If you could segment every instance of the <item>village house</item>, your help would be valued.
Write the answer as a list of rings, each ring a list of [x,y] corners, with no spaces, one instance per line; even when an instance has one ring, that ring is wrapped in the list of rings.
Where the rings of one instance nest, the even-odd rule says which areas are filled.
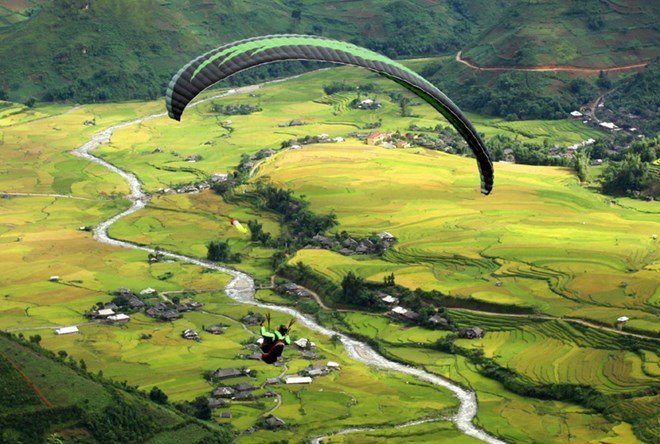
[[[301,375],[306,376],[314,377],[327,375],[331,371],[327,366],[320,364],[313,364],[304,368],[300,373]]]
[[[130,316],[122,313],[117,313],[119,314],[108,316],[106,319],[108,323],[114,324],[127,322],[130,320]]]
[[[232,418],[232,413],[230,412],[222,412],[219,418],[228,419]]]
[[[285,427],[286,423],[281,419],[275,416],[271,416],[265,420],[265,423],[266,427],[272,430],[277,430],[282,428]]]
[[[368,135],[366,140],[368,145],[377,145],[382,142],[387,138],[387,134],[386,134],[382,132],[375,132]]]
[[[274,385],[281,384],[282,382],[280,378],[275,378],[269,378],[266,380],[264,384],[267,385]]]
[[[261,314],[257,313],[252,313],[245,316],[240,320],[242,324],[249,325],[257,325],[261,323],[265,318]]]
[[[167,304],[163,302],[159,302],[159,303],[149,308],[145,312],[145,314],[150,317],[159,319],[165,321],[172,321],[182,317],[178,310],[171,309]]]
[[[77,326],[70,326],[66,327],[62,327],[55,330],[56,335],[63,335],[67,334],[78,333],[80,332]]]
[[[248,374],[250,370],[243,370],[236,368],[229,368],[225,369],[219,369],[214,372],[212,376],[215,379],[223,379],[235,377],[244,376]]]
[[[104,308],[102,309],[94,310],[85,314],[85,316],[91,319],[105,319],[110,316],[114,315],[115,313],[114,309],[110,308]]]
[[[406,313],[403,314],[403,317],[407,319],[408,321],[415,322],[419,319],[420,315],[417,313],[411,310],[407,310]]]
[[[484,334],[484,330],[479,327],[473,327],[471,328],[462,330],[459,335],[460,337],[468,339],[477,339],[482,338]]]
[[[236,392],[237,391],[230,387],[223,386],[219,386],[213,391],[212,396],[216,398],[229,398],[233,397],[236,393]]]
[[[600,126],[603,128],[613,131],[620,131],[620,129],[618,126],[611,122],[600,122],[599,125]]]
[[[349,256],[354,254],[354,251],[346,247],[344,247],[338,251],[339,253],[345,256]]]
[[[395,306],[397,307],[392,308],[391,313],[396,317],[403,320],[410,321],[417,321],[420,315],[411,310],[409,310],[400,306]]]
[[[223,399],[215,398],[208,398],[208,405],[210,409],[223,408],[227,407],[231,404],[229,402]]]
[[[311,293],[306,289],[294,283],[286,283],[277,287],[278,293],[287,295],[291,296],[302,297],[310,297]]]
[[[129,289],[125,288],[119,288],[116,292],[116,302],[121,306],[127,306],[133,309],[139,309],[144,307],[145,305],[144,301],[143,301]]]
[[[398,303],[399,299],[392,296],[383,292],[378,292],[377,295],[381,300],[383,302],[386,304],[390,305],[394,305]]]
[[[622,330],[629,319],[630,318],[626,316],[622,316],[618,318],[615,324],[615,326],[618,330]]]
[[[219,334],[223,334],[224,332],[228,327],[220,326],[216,325],[212,325],[210,326],[205,326],[204,329],[207,332],[218,335]]]
[[[240,392],[239,392],[234,396],[231,399],[235,401],[247,401],[254,400],[256,396],[249,391],[242,391]]]
[[[201,339],[196,331],[191,329],[186,329],[182,332],[182,336],[184,339],[200,341]]]
[[[316,360],[320,358],[319,354],[313,351],[309,350],[303,350],[301,354],[301,358],[303,359],[310,360]]]
[[[396,240],[395,236],[388,232],[382,232],[377,234],[377,235],[380,239],[382,242],[384,247],[386,248],[390,248],[396,241]]]
[[[256,389],[257,388],[253,385],[249,383],[243,382],[244,383],[240,383],[233,386],[232,387],[238,392],[252,391]]]
[[[288,376],[290,377],[286,377],[285,382],[287,384],[308,384],[312,383],[312,378],[308,376]]]
[[[436,315],[431,316],[428,321],[432,324],[436,325],[440,327],[447,327],[449,324],[447,319],[443,317],[438,314],[434,314]]]
[[[359,244],[357,248],[356,246],[355,252],[358,254],[371,254],[375,252],[376,250],[375,245],[368,239],[364,239],[359,242]]]
[[[301,350],[307,350],[315,346],[315,343],[305,338],[301,338],[297,340],[292,343]]]

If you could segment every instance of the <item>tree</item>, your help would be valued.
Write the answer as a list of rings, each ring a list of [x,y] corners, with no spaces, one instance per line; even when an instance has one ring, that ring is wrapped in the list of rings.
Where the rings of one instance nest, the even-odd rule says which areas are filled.
[[[278,251],[271,256],[271,261],[270,265],[273,270],[277,270],[286,260],[286,255],[284,252]]]
[[[341,286],[342,286],[342,299],[346,302],[355,304],[359,300],[362,298],[362,293],[364,289],[364,282],[363,278],[357,276],[350,270],[347,275],[343,278]]]
[[[590,163],[590,154],[589,150],[585,148],[585,149],[576,150],[573,155],[572,163],[580,181],[585,182],[588,177],[588,171]]]
[[[210,407],[209,407],[207,398],[203,396],[199,396],[195,398],[191,404],[194,409],[194,416],[200,419],[205,420],[210,420],[212,417],[212,412]]]
[[[611,80],[608,77],[606,72],[602,70],[599,72],[599,76],[596,82],[597,86],[600,88],[604,90],[608,90],[611,88],[612,84]]]
[[[621,162],[611,162],[606,168],[603,174],[602,191],[607,194],[622,195],[631,192],[639,192],[643,190],[648,180],[648,164],[642,162],[640,154],[628,153]]]
[[[31,343],[35,343],[36,345],[40,345],[40,340],[41,342],[42,338],[39,334],[35,334],[37,335],[31,336],[30,335],[29,340]]]
[[[229,245],[227,241],[213,241],[209,243],[207,251],[207,259],[218,262],[241,262],[241,254],[239,253],[232,254]]]
[[[149,394],[149,398],[153,401],[159,404],[166,404],[168,400],[168,396],[160,389],[156,386],[153,386]]]

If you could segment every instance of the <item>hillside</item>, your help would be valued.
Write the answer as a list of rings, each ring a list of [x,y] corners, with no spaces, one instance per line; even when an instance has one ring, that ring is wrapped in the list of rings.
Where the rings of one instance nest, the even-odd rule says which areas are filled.
[[[51,439],[63,438],[68,442],[92,443],[97,442],[132,442],[154,440],[160,443],[176,443],[186,436],[186,442],[224,443],[233,441],[232,435],[225,427],[209,424],[204,424],[173,409],[157,405],[126,385],[111,383],[100,376],[87,375],[85,361],[78,362],[70,357],[65,361],[66,353],[57,355],[37,347],[36,335],[27,342],[2,333],[0,337],[0,377],[2,381],[0,392],[0,441],[4,443],[45,442],[47,437]]]
[[[4,96],[16,101],[24,101],[33,96],[39,100],[72,100],[80,102],[153,98],[162,95],[171,75],[185,62],[194,56],[230,41],[259,35],[281,33],[310,33],[352,41],[369,46],[393,56],[420,55],[457,50],[463,41],[455,37],[472,28],[470,22],[443,1],[435,0],[423,6],[413,1],[373,0],[362,2],[325,1],[273,2],[260,0],[208,2],[185,0],[160,1],[148,0],[137,2],[131,0],[105,1],[68,0],[44,3],[40,6],[25,2],[25,8],[1,9],[4,28],[0,28],[0,100]]]
[[[461,49],[466,60],[484,66],[563,64],[597,68],[649,61],[658,56],[656,21],[659,13],[657,2],[575,2],[568,0],[548,0],[531,4],[521,0],[453,0],[449,1],[371,0],[357,2],[306,0],[286,2],[257,0],[204,2],[195,0],[145,1],[32,0],[11,2],[0,9],[0,99],[25,102],[32,97],[38,101],[70,100],[80,102],[154,98],[162,95],[171,75],[190,58],[227,42],[254,36],[279,33],[309,33],[350,41],[394,57],[416,57],[455,53]],[[264,70],[262,78],[299,72],[303,69],[296,63]],[[463,83],[466,77],[450,70],[451,80]],[[568,87],[554,84],[543,88],[545,93]],[[476,77],[490,79],[493,75],[479,73]]]
[[[493,26],[483,30],[482,34],[463,51],[464,57],[483,66],[502,66],[573,65],[579,67],[605,68],[654,60],[659,54],[657,21],[660,14],[660,3],[641,0],[574,1],[519,1],[503,12],[500,18]],[[467,1],[474,6],[482,4],[477,0]]]

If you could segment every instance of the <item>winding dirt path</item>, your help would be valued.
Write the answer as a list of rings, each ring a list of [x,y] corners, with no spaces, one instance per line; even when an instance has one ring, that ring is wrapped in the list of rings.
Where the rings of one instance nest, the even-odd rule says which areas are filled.
[[[500,72],[511,71],[528,71],[551,72],[563,72],[593,74],[598,74],[602,71],[607,73],[612,72],[622,72],[638,70],[646,67],[650,63],[648,62],[611,67],[597,68],[588,68],[571,65],[553,65],[553,64],[533,66],[517,65],[479,65],[469,60],[462,57],[462,51],[458,51],[455,57],[455,60],[473,69],[480,71],[496,71]]]

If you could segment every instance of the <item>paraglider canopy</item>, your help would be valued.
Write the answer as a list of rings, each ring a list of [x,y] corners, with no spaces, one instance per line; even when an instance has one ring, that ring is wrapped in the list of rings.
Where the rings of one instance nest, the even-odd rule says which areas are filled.
[[[268,63],[287,60],[305,60],[337,63],[362,67],[378,73],[402,85],[430,104],[450,122],[467,142],[476,157],[481,177],[481,190],[483,194],[490,194],[493,184],[493,166],[488,152],[483,142],[469,120],[451,100],[437,88],[417,73],[385,56],[349,43],[308,35],[273,35],[242,40],[225,45],[200,56],[187,64],[173,77],[168,87],[166,101],[169,117],[179,121],[183,112],[192,99],[203,90],[212,85],[243,70]]]

